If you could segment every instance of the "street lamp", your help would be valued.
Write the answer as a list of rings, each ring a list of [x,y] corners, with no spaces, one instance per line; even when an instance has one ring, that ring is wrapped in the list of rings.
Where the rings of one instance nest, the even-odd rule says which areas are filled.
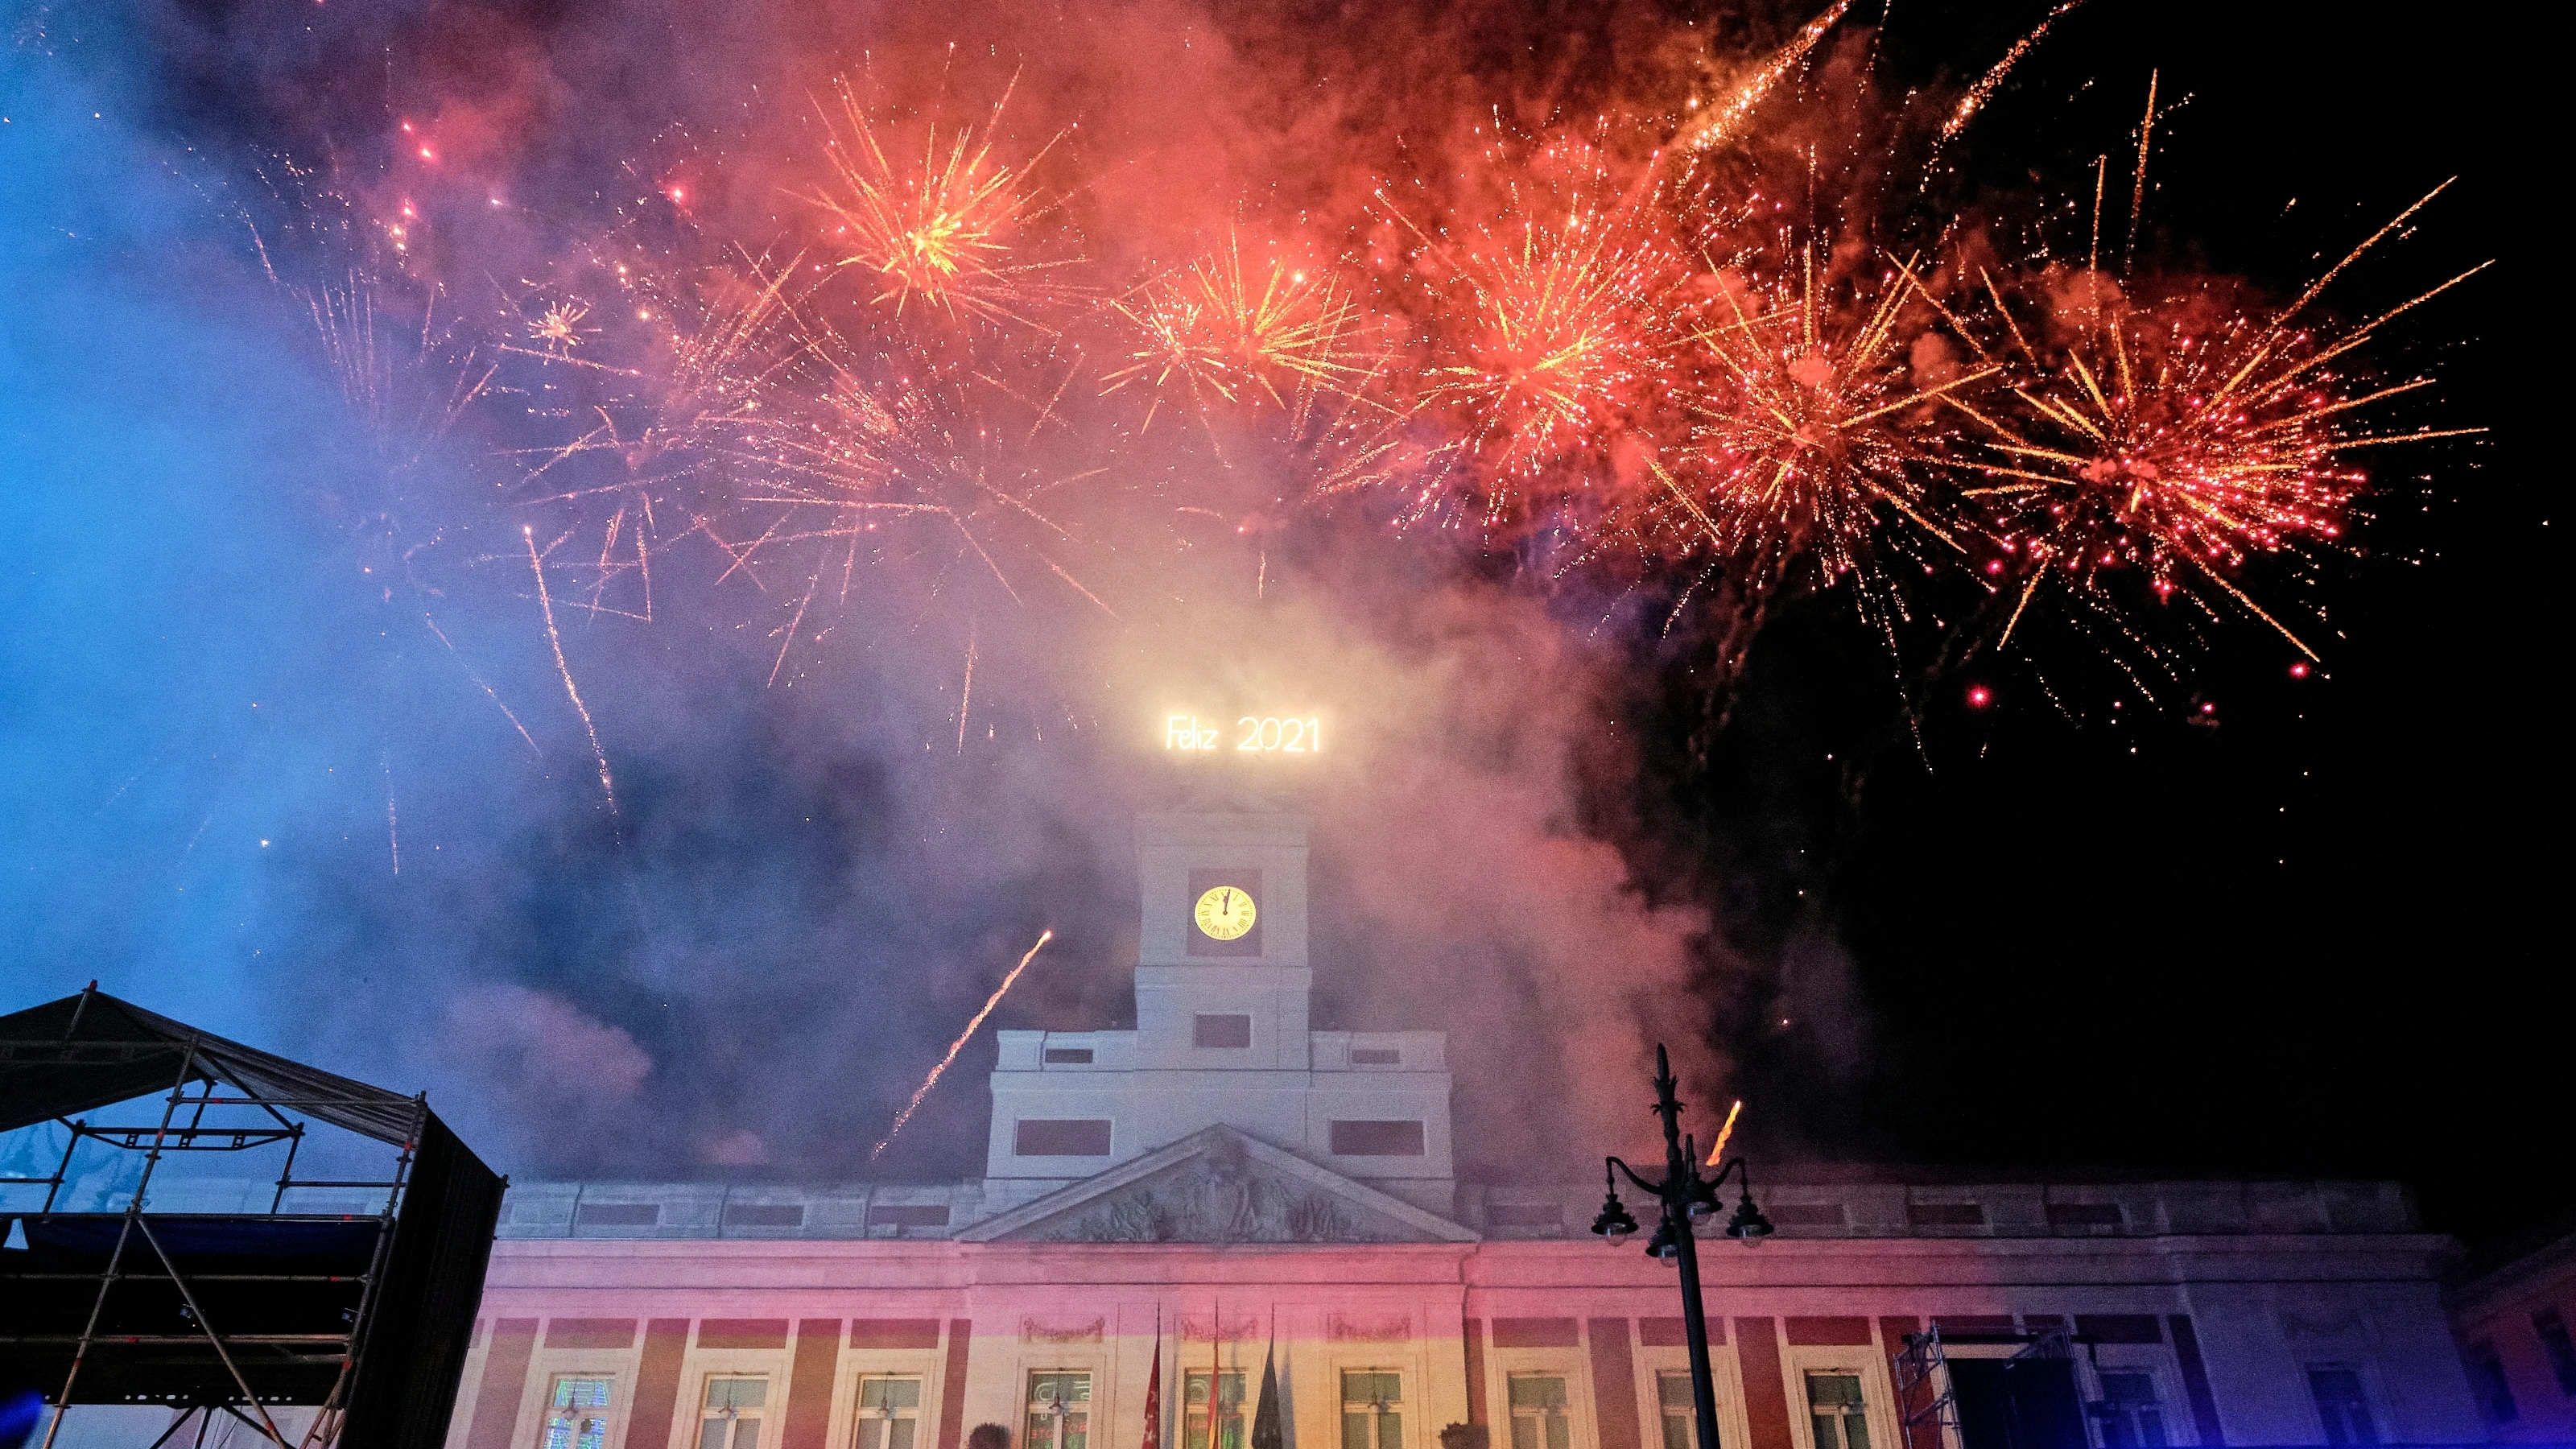
[[[1636,1188],[1657,1200],[1662,1211],[1645,1251],[1650,1256],[1679,1268],[1699,1449],[1719,1449],[1706,1326],[1692,1224],[1714,1214],[1720,1205],[1716,1192],[1731,1174],[1738,1179],[1739,1198],[1722,1231],[1750,1247],[1775,1229],[1750,1198],[1749,1172],[1742,1157],[1729,1158],[1713,1175],[1701,1178],[1693,1140],[1680,1134],[1677,1120],[1682,1110],[1664,1046],[1657,1045],[1656,1106],[1667,1148],[1663,1181],[1648,1181],[1616,1156],[1605,1157],[1605,1200],[1591,1230],[1613,1244],[1637,1232],[1639,1225],[1617,1194],[1617,1174],[1624,1174]]]

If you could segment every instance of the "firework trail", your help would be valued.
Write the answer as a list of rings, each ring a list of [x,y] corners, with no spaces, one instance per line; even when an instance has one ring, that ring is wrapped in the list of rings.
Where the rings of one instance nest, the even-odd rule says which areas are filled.
[[[504,715],[533,753],[542,759],[542,751],[516,715],[499,697],[489,684],[469,665],[430,615],[423,613],[424,623],[466,672],[468,677]]]
[[[959,713],[956,753],[962,756],[972,703],[975,667],[977,662],[977,636],[975,630],[970,629],[965,661]]]
[[[1837,0],[1834,5],[1803,27],[1791,41],[1739,83],[1727,99],[1703,116],[1681,145],[1689,152],[1704,152],[1726,142],[1783,78],[1800,65],[1848,10],[1853,0]]]
[[[888,1132],[871,1150],[871,1161],[877,1160],[902,1130],[968,1041],[1052,937],[1052,928],[1045,930],[960,1033],[893,1121]]]
[[[1956,139],[2007,78],[2016,65],[2040,42],[2057,20],[2082,4],[2084,0],[2063,0],[2029,33],[2016,42],[1994,66],[1962,97],[1938,133],[1936,148]]]
[[[1742,1099],[1738,1099],[1733,1104],[1705,1161],[1704,1166],[1714,1168],[1721,1164],[1724,1152],[1734,1130],[1743,1105]]]
[[[380,750],[380,767],[385,785],[388,840],[392,875],[399,877],[401,870],[396,802],[391,779],[388,753]]]
[[[549,644],[568,697],[582,722],[593,753],[604,795],[614,821],[622,822],[609,764],[596,732],[592,717],[581,697],[563,650],[543,567],[542,556],[534,545],[532,528],[522,526],[523,540],[526,545]]]

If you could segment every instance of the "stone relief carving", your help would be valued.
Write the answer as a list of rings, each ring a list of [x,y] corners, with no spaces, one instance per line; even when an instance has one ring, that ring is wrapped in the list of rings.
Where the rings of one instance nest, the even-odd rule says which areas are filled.
[[[1154,1178],[1138,1184],[1113,1201],[1048,1234],[1056,1241],[1121,1242],[1302,1242],[1330,1243],[1386,1241],[1396,1236],[1385,1224],[1372,1222],[1328,1193],[1305,1188],[1257,1170],[1238,1144],[1228,1141]]]
[[[1404,1342],[1411,1338],[1410,1318],[1400,1315],[1366,1318],[1345,1315],[1337,1312],[1329,1315],[1327,1321],[1327,1337],[1335,1341],[1360,1342]]]
[[[1024,1341],[1036,1343],[1069,1343],[1102,1341],[1106,1320],[1096,1317],[1086,1322],[1050,1323],[1024,1317],[1022,1327]]]

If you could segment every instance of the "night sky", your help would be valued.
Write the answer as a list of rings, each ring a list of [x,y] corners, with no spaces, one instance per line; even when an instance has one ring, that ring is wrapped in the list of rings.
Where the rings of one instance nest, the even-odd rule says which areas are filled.
[[[703,559],[671,565],[676,602],[650,632],[567,631],[628,799],[612,830],[525,591],[517,524],[467,465],[379,537],[345,524],[376,506],[323,476],[353,449],[310,360],[294,362],[232,219],[293,160],[323,177],[380,168],[387,121],[490,54],[573,53],[624,108],[594,126],[564,101],[508,159],[519,192],[573,194],[668,140],[622,69],[669,39],[654,7],[408,5],[316,37],[282,5],[197,1],[134,12],[75,5],[35,11],[1,61],[0,344],[1,773],[5,1006],[102,983],[168,1013],[410,1089],[423,1082],[513,1172],[841,1172],[1040,924],[1064,941],[999,1024],[1080,1027],[1118,1022],[1127,816],[1169,797],[1162,763],[1075,733],[974,755],[955,718],[956,661],[970,648],[1037,719],[1069,688],[1039,660],[1099,650],[1096,726],[1122,729],[1174,676],[1135,641],[922,605],[860,654],[826,642],[792,695],[769,680],[769,627]],[[2549,474],[2534,467],[2533,331],[2557,323],[2528,216],[2554,202],[2524,153],[2515,39],[2425,11],[2388,24],[2347,7],[2087,0],[2017,73],[1952,161],[1991,194],[2059,194],[2133,128],[2151,67],[2165,103],[2147,247],[2285,295],[2446,176],[2459,181],[2339,302],[2383,308],[2489,257],[2499,265],[2391,332],[2382,367],[2439,373],[2428,418],[2493,434],[2377,456],[2367,523],[2315,593],[2336,636],[2308,678],[2280,638],[2241,621],[2195,642],[2184,686],[2141,693],[2082,630],[2035,621],[2015,657],[1913,679],[1831,597],[1787,607],[1760,639],[1722,725],[1711,725],[1706,642],[1526,578],[1523,559],[1391,542],[1349,513],[1277,523],[1283,604],[1234,636],[1295,682],[1350,666],[1380,697],[1509,707],[1514,667],[1545,657],[1596,683],[1542,714],[1569,740],[1591,719],[1628,746],[1567,764],[1563,798],[1508,793],[1517,766],[1436,761],[1385,818],[1533,842],[1576,832],[1614,847],[1647,904],[1567,908],[1495,949],[1642,960],[1636,1027],[1692,1042],[1747,1102],[1747,1150],[1763,1159],[2403,1178],[2435,1227],[2489,1242],[2576,1208],[2564,953],[2544,937],[2565,774],[2543,702],[2558,640]],[[1555,68],[1566,96],[1611,88],[1612,37],[1685,18],[1769,44],[1805,16],[1672,7],[1496,8],[1469,75]],[[1875,56],[1883,86],[1957,88],[2035,23],[2039,7],[1897,3]],[[982,1103],[944,1090],[887,1171],[971,1172]],[[1445,992],[1325,975],[1324,1016],[1437,1011]],[[1355,18],[1274,5],[1259,43],[1367,44]],[[828,25],[771,6],[800,58],[870,33],[856,10]],[[350,583],[399,544],[429,558],[417,598]],[[670,103],[683,111],[760,66],[720,47]],[[1318,865],[1328,892],[1408,858],[1376,842]],[[1595,988],[1578,975],[1508,1008],[1575,1014]],[[1361,601],[1441,599],[1392,639]],[[1318,788],[1327,822],[1381,803],[1349,780]],[[388,880],[382,820],[398,795],[410,874]],[[1483,950],[1430,938],[1397,946],[1409,962]],[[1491,890],[1549,869],[1497,854]],[[1437,751],[1387,740],[1376,759],[1419,763]],[[524,745],[489,705],[529,712]]]

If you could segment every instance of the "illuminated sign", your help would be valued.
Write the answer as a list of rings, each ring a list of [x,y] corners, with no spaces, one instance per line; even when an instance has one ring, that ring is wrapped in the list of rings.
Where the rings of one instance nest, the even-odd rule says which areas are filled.
[[[1175,713],[1165,719],[1164,746],[1167,751],[1195,753],[1213,752],[1298,755],[1321,753],[1320,717],[1265,716],[1245,715],[1236,718],[1229,727],[1220,718],[1204,719],[1195,715]]]

